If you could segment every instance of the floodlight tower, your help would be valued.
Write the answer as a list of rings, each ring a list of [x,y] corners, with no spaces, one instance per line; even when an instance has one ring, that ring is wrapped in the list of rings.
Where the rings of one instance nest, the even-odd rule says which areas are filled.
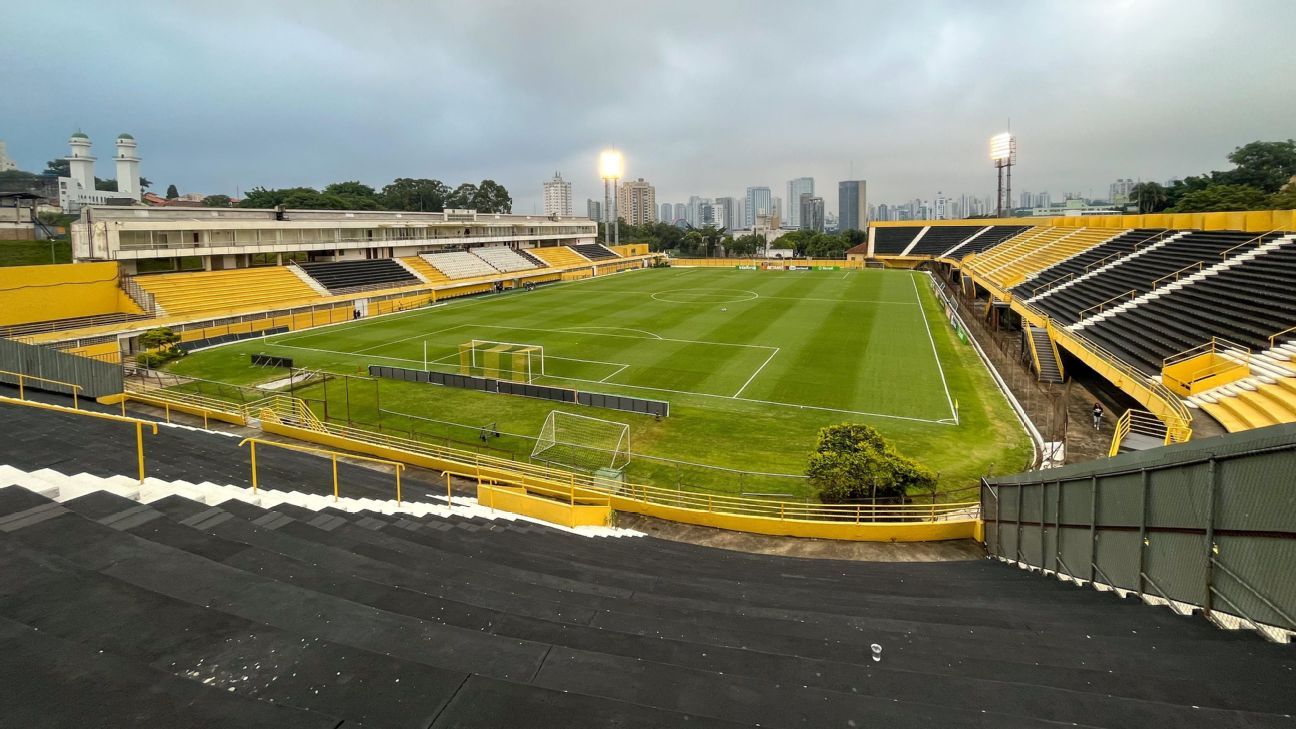
[[[998,173],[997,200],[997,217],[1004,217],[1005,206],[1011,208],[1011,168],[1015,164],[1016,146],[1015,139],[1009,131],[993,136],[990,140],[990,157]]]
[[[600,155],[599,168],[601,177],[605,184],[605,220],[610,216],[613,228],[613,244],[619,244],[619,213],[617,209],[616,192],[616,183],[624,175],[624,160],[622,155],[616,148],[603,151]]]

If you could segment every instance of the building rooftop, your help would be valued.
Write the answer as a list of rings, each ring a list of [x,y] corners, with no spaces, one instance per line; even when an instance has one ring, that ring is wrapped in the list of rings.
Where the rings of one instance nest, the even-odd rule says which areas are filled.
[[[116,138],[119,140],[134,140],[134,138],[131,134],[127,133],[122,133]]]
[[[78,131],[73,133],[70,137],[72,139],[84,139],[89,140],[89,136],[80,131]]]

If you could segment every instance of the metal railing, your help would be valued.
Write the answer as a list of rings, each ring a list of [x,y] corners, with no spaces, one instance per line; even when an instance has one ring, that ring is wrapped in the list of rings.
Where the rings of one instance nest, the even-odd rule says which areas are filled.
[[[1286,329],[1269,336],[1268,339],[1271,350],[1277,346],[1277,339],[1286,335],[1296,333],[1296,325],[1295,325]]]
[[[1205,262],[1197,261],[1161,277],[1153,280],[1149,286],[1149,290],[1154,290],[1160,287],[1161,283],[1166,280],[1171,278],[1176,281],[1182,276],[1184,272],[1194,269],[1198,271],[1203,270]]]
[[[1108,454],[1110,458],[1119,454],[1121,446],[1126,438],[1131,434],[1146,436],[1160,440],[1164,446],[1181,441],[1182,434],[1189,424],[1183,421],[1175,422],[1173,418],[1165,420],[1147,411],[1129,409],[1117,420]]]
[[[146,475],[143,434],[145,425],[150,427],[153,435],[158,435],[158,423],[135,418],[72,408],[62,406],[0,396],[0,403],[23,406],[110,421],[127,423],[135,426],[138,473],[138,479],[141,484],[145,481]]]
[[[401,475],[406,465],[397,461],[343,453],[338,451],[254,438],[245,438],[239,444],[239,448],[248,444],[251,464],[251,482],[253,494],[257,493],[259,485],[256,449],[258,445],[285,450],[315,454],[329,457],[331,464],[333,495],[335,503],[340,499],[340,491],[338,469],[338,458],[345,458],[388,466],[394,468],[396,501],[399,506],[402,502]]]
[[[25,400],[25,385],[28,380],[46,384],[52,384],[69,388],[73,399],[73,410],[79,410],[79,392],[83,389],[81,385],[19,372],[0,370],[0,377],[15,377],[20,400]]]
[[[449,465],[446,471],[466,478],[489,479],[518,486],[552,489],[576,499],[599,495],[656,505],[716,513],[777,519],[847,523],[968,521],[976,518],[978,505],[974,502],[918,504],[912,503],[880,504],[820,504],[693,492],[627,482],[599,476],[506,459],[320,421],[301,400],[284,395],[275,395],[245,407],[250,418],[274,422],[394,451],[432,458]]]
[[[1096,310],[1100,313],[1105,310],[1106,306],[1122,299],[1131,300],[1139,295],[1138,289],[1133,289],[1117,295],[1082,310],[1077,313],[1077,321],[1082,321],[1087,318],[1086,313]]]
[[[1234,251],[1258,242],[1263,242],[1264,238],[1279,232],[1278,228],[1256,236],[1241,243],[1231,247],[1220,253],[1221,260],[1226,260]]]

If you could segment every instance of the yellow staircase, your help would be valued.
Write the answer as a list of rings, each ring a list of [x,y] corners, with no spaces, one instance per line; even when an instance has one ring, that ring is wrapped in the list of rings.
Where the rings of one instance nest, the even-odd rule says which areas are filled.
[[[134,280],[141,288],[152,294],[168,315],[175,316],[255,309],[265,310],[270,308],[309,304],[322,298],[317,292],[285,266],[137,276]]]
[[[570,248],[565,246],[553,246],[527,249],[526,252],[539,258],[552,267],[562,267],[589,264],[589,260],[580,255]]]
[[[1296,423],[1296,376],[1277,378],[1255,378],[1221,387],[1189,399],[1191,403],[1199,407],[1217,420],[1230,432],[1235,432],[1284,423]]]
[[[400,258],[399,260],[425,279],[430,284],[436,285],[448,282],[452,280],[437,268],[433,266],[420,256],[415,256]]]

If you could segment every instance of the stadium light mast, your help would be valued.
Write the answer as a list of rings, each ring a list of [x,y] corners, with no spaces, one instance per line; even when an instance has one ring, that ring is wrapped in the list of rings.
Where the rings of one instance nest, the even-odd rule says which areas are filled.
[[[1004,217],[1005,207],[1011,209],[1011,168],[1015,164],[1016,148],[1015,137],[1009,132],[994,135],[990,140],[990,158],[998,173],[997,200],[997,212],[996,217]]]
[[[599,167],[600,175],[605,184],[605,223],[610,218],[613,228],[613,244],[619,244],[619,212],[617,208],[615,189],[616,182],[624,175],[624,157],[617,149],[607,149],[600,154]]]

